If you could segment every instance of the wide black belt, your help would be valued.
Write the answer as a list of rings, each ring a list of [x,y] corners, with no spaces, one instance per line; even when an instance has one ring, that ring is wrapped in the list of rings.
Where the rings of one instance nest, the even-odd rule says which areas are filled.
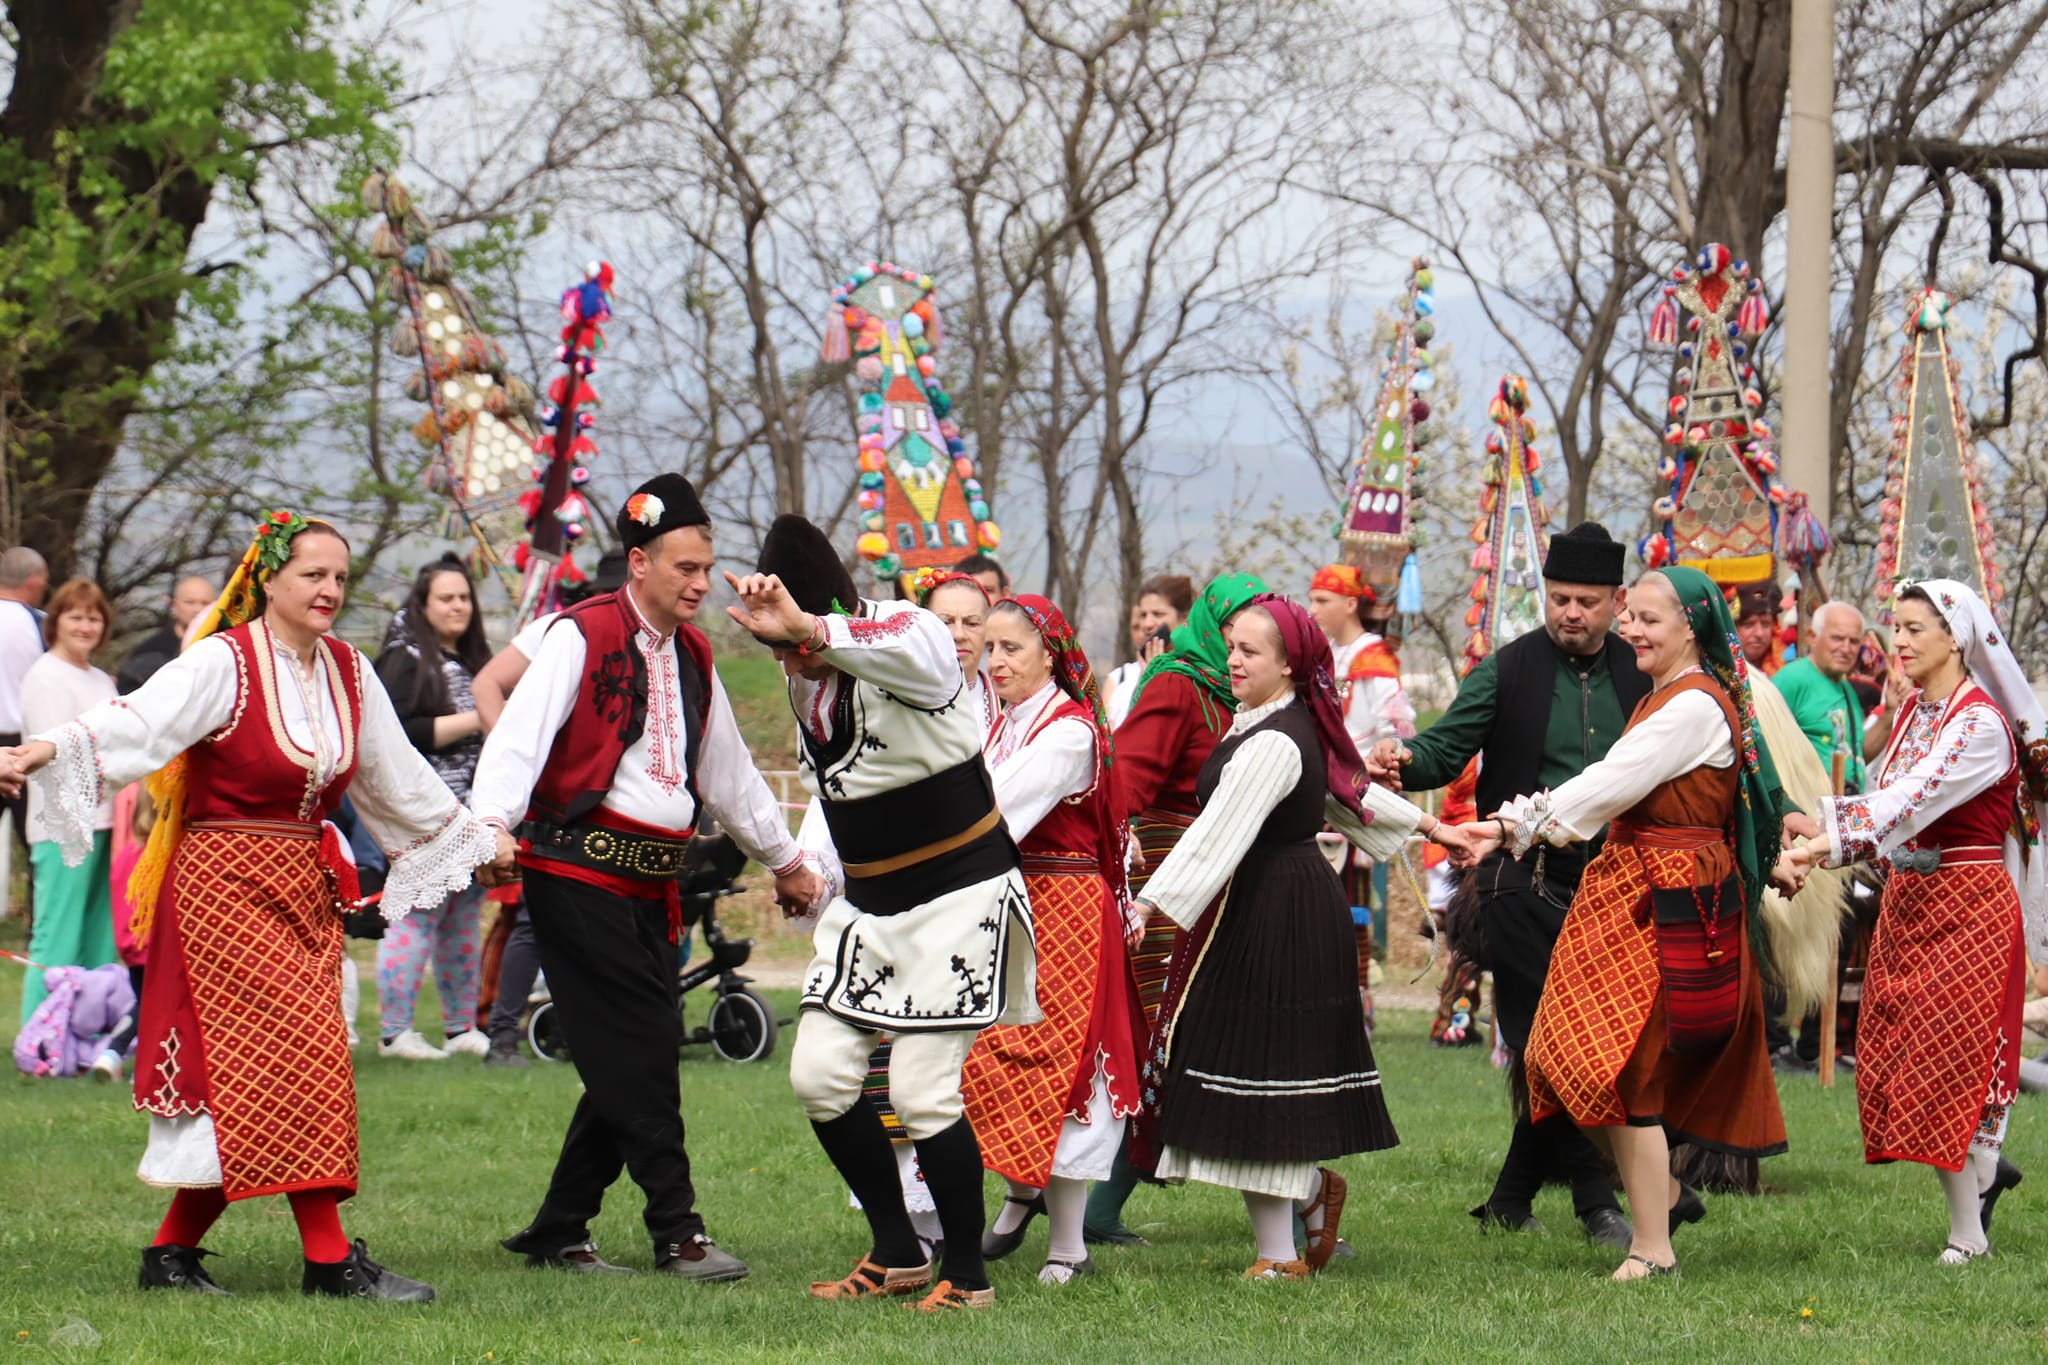
[[[825,800],[820,803],[845,872],[847,900],[864,912],[881,916],[902,913],[939,897],[1017,868],[1018,851],[995,806],[992,783],[985,764],[978,754],[970,760],[896,789],[853,800]],[[876,875],[861,875],[868,866],[885,869]]]
[[[563,826],[531,819],[519,825],[516,836],[528,842],[535,856],[623,876],[657,880],[672,878],[682,874],[691,840],[688,832],[674,839],[623,831],[592,824]]]

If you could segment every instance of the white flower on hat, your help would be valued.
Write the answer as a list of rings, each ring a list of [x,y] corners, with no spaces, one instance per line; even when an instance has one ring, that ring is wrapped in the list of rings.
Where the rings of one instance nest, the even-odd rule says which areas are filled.
[[[651,528],[658,525],[665,512],[665,506],[659,497],[651,493],[641,492],[634,495],[629,501],[626,509],[629,517],[643,525]]]

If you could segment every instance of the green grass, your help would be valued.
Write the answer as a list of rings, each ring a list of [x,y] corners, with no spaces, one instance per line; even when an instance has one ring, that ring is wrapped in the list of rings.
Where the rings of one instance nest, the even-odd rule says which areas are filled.
[[[233,1300],[136,1291],[133,1276],[165,1198],[132,1178],[144,1127],[120,1092],[83,1082],[0,1081],[0,1350],[15,1360],[524,1362],[669,1360],[1233,1360],[1237,1359],[1906,1361],[2041,1358],[2048,1343],[2038,1257],[2046,1245],[2033,1183],[2004,1201],[1997,1260],[1958,1271],[1934,1266],[1946,1226],[1934,1178],[1922,1168],[1861,1166],[1852,1089],[1821,1092],[1809,1078],[1783,1085],[1794,1150],[1765,1167],[1783,1195],[1711,1199],[1708,1221],[1680,1232],[1681,1279],[1623,1287],[1604,1281],[1615,1256],[1580,1239],[1563,1192],[1547,1192],[1537,1211],[1552,1229],[1542,1237],[1478,1236],[1465,1212],[1486,1192],[1507,1131],[1502,1084],[1477,1051],[1432,1051],[1420,1015],[1384,1014],[1379,1052],[1403,1146],[1341,1163],[1352,1184],[1343,1230],[1359,1252],[1310,1284],[1245,1284],[1236,1277],[1252,1253],[1239,1200],[1215,1188],[1140,1189],[1129,1215],[1158,1244],[1150,1250],[1096,1250],[1101,1275],[1060,1291],[1038,1286],[1042,1223],[1016,1257],[994,1268],[1001,1303],[992,1314],[922,1321],[889,1304],[817,1305],[803,1295],[808,1279],[842,1275],[864,1248],[862,1228],[788,1092],[786,1035],[773,1062],[744,1068],[696,1054],[681,1063],[699,1197],[714,1235],[753,1264],[748,1282],[704,1288],[643,1277],[594,1280],[526,1271],[494,1242],[524,1224],[543,1188],[577,1085],[565,1067],[489,1072],[468,1060],[409,1065],[358,1053],[365,1186],[344,1216],[383,1261],[437,1285],[442,1301],[422,1308],[302,1300],[294,1225],[281,1198],[236,1205],[208,1239]],[[612,1259],[647,1268],[636,1189],[622,1181],[596,1232]],[[2048,1132],[2023,1108],[2010,1149],[2022,1166],[2048,1173]],[[52,1343],[74,1318],[99,1335],[90,1351]],[[12,1015],[18,976],[0,977],[0,1009]]]

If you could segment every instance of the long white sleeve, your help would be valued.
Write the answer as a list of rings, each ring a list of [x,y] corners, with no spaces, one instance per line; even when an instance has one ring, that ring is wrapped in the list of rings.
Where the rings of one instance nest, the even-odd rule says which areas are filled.
[[[864,602],[872,617],[824,616],[826,661],[843,672],[891,692],[912,705],[932,709],[953,701],[963,686],[962,673],[950,634],[934,614],[909,602]]]
[[[825,891],[818,904],[822,905],[845,894],[845,873],[820,800],[814,795],[807,805],[796,836],[804,859],[825,883]]]
[[[1250,734],[1226,760],[1215,791],[1187,831],[1145,886],[1142,897],[1184,928],[1192,927],[1205,907],[1220,892],[1254,842],[1260,827],[1301,778],[1302,762],[1300,748],[1285,734],[1271,730]]]
[[[357,750],[359,763],[347,791],[365,828],[391,860],[380,908],[386,920],[396,920],[412,910],[431,908],[470,884],[473,867],[491,860],[496,851],[492,831],[464,809],[418,749],[407,739],[387,694],[372,674],[366,677]],[[367,659],[360,665],[368,675]]]
[[[1423,813],[1420,808],[1375,784],[1368,784],[1361,802],[1371,820],[1363,823],[1342,803],[1333,796],[1326,796],[1325,819],[1332,828],[1343,834],[1354,846],[1376,860],[1385,861],[1400,855],[1408,837],[1419,829]]]
[[[166,664],[135,692],[97,705],[73,721],[29,738],[53,743],[57,756],[34,776],[49,837],[58,844],[67,866],[79,866],[90,852],[102,796],[154,772],[231,719],[240,692],[234,650],[225,640],[207,639]]]
[[[791,835],[777,799],[758,770],[740,732],[729,699],[714,669],[707,727],[699,750],[696,786],[706,808],[752,859],[780,875],[801,861],[802,850]]]
[[[547,629],[531,664],[511,694],[496,725],[487,733],[471,785],[471,808],[480,820],[509,829],[523,819],[543,766],[560,729],[569,717],[579,691],[586,654],[585,640],[579,628]]]
[[[1094,782],[1096,758],[1094,734],[1090,726],[1077,718],[1070,717],[1048,723],[1013,755],[991,767],[996,803],[1013,839],[1021,841],[1061,800],[1087,792]]]
[[[1837,866],[1879,858],[1896,849],[1946,813],[1975,798],[2010,771],[2015,757],[2006,727],[1992,707],[1967,704],[1941,724],[1938,707],[1917,709],[1906,721],[1910,728],[1875,790],[1861,795],[1821,799],[1819,822],[1831,846],[1828,865]],[[1900,761],[1908,744],[1913,744],[1921,756],[1909,762]]]
[[[1662,784],[1699,767],[1727,768],[1735,762],[1734,739],[1722,709],[1709,695],[1689,689],[1625,732],[1605,757],[1550,792],[1518,797],[1505,808],[1505,818],[1521,828],[1515,843],[1518,851],[1537,839],[1556,844],[1590,839],[1615,816],[1627,811]]]

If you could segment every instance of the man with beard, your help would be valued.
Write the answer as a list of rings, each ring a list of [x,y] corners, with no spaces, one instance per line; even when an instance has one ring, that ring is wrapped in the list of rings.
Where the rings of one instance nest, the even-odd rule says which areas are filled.
[[[1431,729],[1409,741],[1384,740],[1374,746],[1367,764],[1374,777],[1413,791],[1450,784],[1476,754],[1481,758],[1476,796],[1479,813],[1489,815],[1519,793],[1556,787],[1606,755],[1650,686],[1627,646],[1608,632],[1623,599],[1624,547],[1589,521],[1551,539],[1544,565],[1545,630],[1524,634],[1478,663],[1463,681],[1453,705]],[[1487,856],[1471,874],[1488,966],[1494,974],[1496,1027],[1503,1044],[1518,1054],[1512,1075],[1517,1123],[1492,1194],[1472,1212],[1482,1226],[1537,1231],[1532,1200],[1546,1180],[1567,1181],[1587,1237],[1605,1246],[1627,1249],[1632,1235],[1616,1201],[1606,1166],[1592,1144],[1563,1115],[1532,1124],[1519,1057],[1533,1022],[1555,943],[1585,867],[1601,841],[1534,851],[1519,860],[1504,848]]]

